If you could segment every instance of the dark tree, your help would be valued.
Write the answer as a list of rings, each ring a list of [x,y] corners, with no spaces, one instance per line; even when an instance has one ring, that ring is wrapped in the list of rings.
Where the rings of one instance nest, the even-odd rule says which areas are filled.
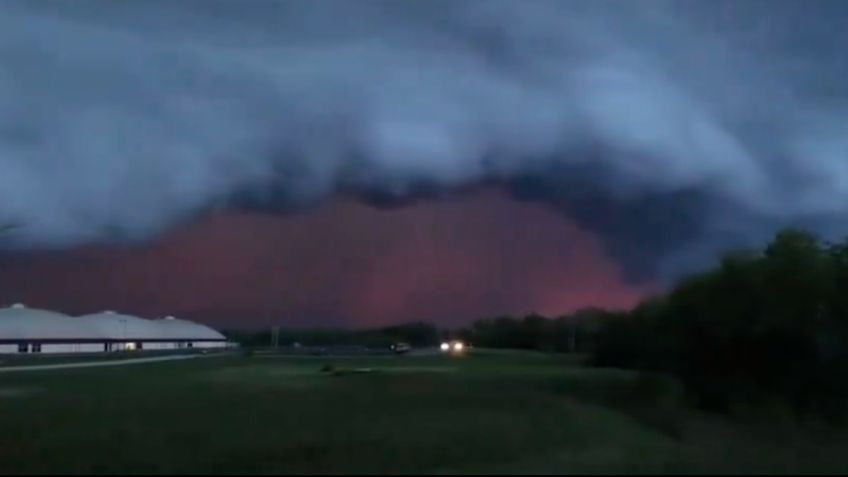
[[[663,299],[645,303],[620,318],[609,321],[600,332],[594,357],[597,364],[658,370],[676,373],[707,407],[727,407],[734,399],[769,394],[784,397],[798,409],[835,408],[841,396],[848,395],[843,377],[848,367],[848,243],[823,245],[814,235],[796,230],[787,230],[778,234],[761,252],[735,252],[726,254],[716,268],[682,281]]]

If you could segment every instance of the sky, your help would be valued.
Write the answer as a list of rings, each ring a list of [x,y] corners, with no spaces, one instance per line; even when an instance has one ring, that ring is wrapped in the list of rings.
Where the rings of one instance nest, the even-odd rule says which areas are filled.
[[[370,324],[422,318],[446,322],[493,313],[531,310],[558,313],[589,305],[619,307],[713,263],[725,249],[757,246],[782,227],[805,227],[831,240],[848,234],[848,116],[847,3],[840,0],[647,0],[635,3],[612,0],[435,0],[423,2],[325,0],[184,1],[8,0],[0,4],[0,212],[0,223],[15,226],[0,237],[0,299],[41,303],[72,311],[109,307],[142,314],[179,312],[203,320],[257,323],[276,315],[307,323]],[[410,230],[440,230],[428,240]],[[524,228],[537,231],[529,236],[509,234]]]

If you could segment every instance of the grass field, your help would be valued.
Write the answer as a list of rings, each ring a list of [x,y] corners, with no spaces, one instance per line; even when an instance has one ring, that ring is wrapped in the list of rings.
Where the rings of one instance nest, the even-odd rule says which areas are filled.
[[[583,368],[567,358],[547,355],[480,353],[460,358],[441,357],[301,358],[267,356],[235,356],[122,367],[24,373],[0,377],[0,473],[473,473],[563,473],[820,472],[848,472],[848,432],[821,426],[797,424],[775,412],[772,418],[742,421],[698,413],[683,405],[679,388],[667,380],[624,371]],[[337,372],[321,372],[330,363]]]

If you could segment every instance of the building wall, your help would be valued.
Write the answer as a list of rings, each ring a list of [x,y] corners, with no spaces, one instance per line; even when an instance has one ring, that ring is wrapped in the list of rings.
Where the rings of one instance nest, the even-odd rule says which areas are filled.
[[[1,344],[0,347],[0,354],[18,353],[18,345],[14,344]]]
[[[143,350],[168,350],[177,349],[176,343],[170,342],[152,342],[148,343],[143,343]]]
[[[228,342],[193,342],[193,348],[222,348],[227,347]]]
[[[80,345],[78,344],[41,344],[41,353],[69,353],[78,352],[77,350]]]
[[[105,351],[105,343],[46,343],[41,345],[40,353],[46,354],[59,353],[99,353]],[[196,348],[200,349],[217,348],[223,348],[233,346],[230,342],[202,342],[198,341],[192,342],[184,342],[142,342],[142,351],[151,350],[170,350],[183,349],[187,350]],[[109,343],[109,351],[121,351],[130,350],[136,346],[136,342],[131,342],[125,343],[119,342]],[[18,344],[0,344],[0,354],[17,354],[19,350]],[[33,343],[29,342],[28,345],[29,354],[39,354],[39,352],[33,352]]]
[[[105,348],[103,343],[87,343],[83,344],[77,344],[74,352],[103,352]]]
[[[62,343],[60,344],[42,344],[41,349],[41,353],[89,353],[104,352],[104,345],[100,343]]]

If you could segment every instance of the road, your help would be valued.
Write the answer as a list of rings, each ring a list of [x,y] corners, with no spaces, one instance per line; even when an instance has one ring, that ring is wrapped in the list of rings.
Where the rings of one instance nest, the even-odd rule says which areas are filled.
[[[115,360],[68,363],[37,365],[5,366],[0,368],[0,373],[9,372],[40,371],[85,368],[96,367],[116,366],[151,363],[156,362],[182,360],[205,357],[224,356],[230,353],[214,353],[210,354],[201,354],[175,355]]]

